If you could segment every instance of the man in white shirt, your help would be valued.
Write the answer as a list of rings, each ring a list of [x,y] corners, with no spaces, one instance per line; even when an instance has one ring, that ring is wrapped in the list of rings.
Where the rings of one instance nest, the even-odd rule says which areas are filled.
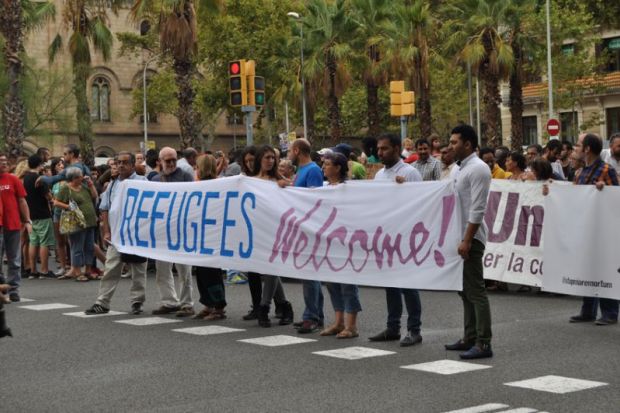
[[[190,174],[193,176],[195,175],[195,170],[194,170],[196,163],[198,152],[193,148],[189,147],[181,152],[182,158],[177,161],[177,167]]]
[[[453,128],[450,139],[450,145],[459,167],[453,169],[451,176],[455,182],[455,186],[459,196],[463,226],[463,237],[458,247],[458,252],[464,260],[463,275],[463,290],[460,294],[464,304],[464,337],[453,344],[445,345],[446,350],[457,350],[466,352],[460,354],[461,359],[475,359],[492,357],[491,343],[491,318],[490,307],[484,283],[482,258],[484,253],[487,234],[487,229],[483,220],[491,181],[491,174],[489,168],[476,154],[476,149],[478,145],[478,138],[474,129],[468,125],[461,125]]]
[[[620,132],[615,132],[609,139],[609,149],[606,149],[601,152],[601,157],[603,161],[609,164],[615,169],[620,179]]]
[[[415,345],[423,340],[420,334],[421,320],[421,304],[418,290],[413,289],[385,288],[388,314],[387,321],[387,329],[368,339],[372,342],[400,340],[400,324],[403,308],[401,294],[403,295],[408,314],[407,327],[409,333],[399,342],[402,347]],[[423,181],[420,173],[413,167],[403,162],[400,157],[401,151],[401,138],[393,134],[384,134],[378,138],[377,150],[379,158],[385,166],[376,173],[374,180],[390,180],[398,183]]]

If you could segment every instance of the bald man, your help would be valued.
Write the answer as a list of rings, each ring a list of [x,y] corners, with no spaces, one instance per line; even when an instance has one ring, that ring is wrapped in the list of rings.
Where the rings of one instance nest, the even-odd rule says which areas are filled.
[[[186,317],[194,314],[193,305],[192,288],[191,265],[175,264],[178,273],[180,285],[180,300],[177,296],[172,271],[172,263],[163,261],[156,261],[156,282],[162,301],[161,306],[152,313],[156,315],[175,313],[179,317]],[[177,151],[169,147],[165,147],[161,149],[159,156],[161,167],[161,172],[157,175],[153,177],[152,181],[157,182],[190,182],[194,181],[194,177],[191,173],[184,171],[177,166]]]

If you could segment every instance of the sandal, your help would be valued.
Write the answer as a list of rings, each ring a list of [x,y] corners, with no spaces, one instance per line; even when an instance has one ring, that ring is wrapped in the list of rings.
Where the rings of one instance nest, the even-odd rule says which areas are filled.
[[[214,309],[210,314],[203,318],[203,320],[208,321],[212,321],[225,319],[226,318],[225,311],[222,309]]]
[[[66,273],[56,278],[58,280],[64,280],[75,279],[79,276],[72,275],[68,273]]]
[[[358,332],[357,329],[350,329],[346,328],[340,332],[336,335],[336,338],[340,339],[344,339],[360,337]]]
[[[333,324],[320,332],[320,336],[331,336],[336,335],[340,333],[346,328],[342,325]]]
[[[84,273],[83,276],[87,278],[90,281],[95,281],[99,279],[100,278],[96,275],[91,273]]]
[[[214,311],[215,310],[209,307],[204,307],[201,311],[192,317],[192,319],[203,319]]]
[[[88,276],[85,275],[81,275],[75,278],[76,283],[77,282],[87,282],[91,280]]]

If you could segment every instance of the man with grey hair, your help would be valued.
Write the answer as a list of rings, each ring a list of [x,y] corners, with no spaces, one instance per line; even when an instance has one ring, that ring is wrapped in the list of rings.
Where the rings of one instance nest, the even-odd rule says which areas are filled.
[[[194,315],[192,292],[192,287],[191,266],[182,264],[175,264],[180,282],[180,299],[177,297],[172,270],[173,263],[158,260],[156,263],[156,282],[161,298],[162,303],[160,307],[152,312],[156,315],[175,313],[179,317],[184,317]],[[177,151],[170,147],[165,147],[161,149],[159,156],[161,165],[161,172],[151,179],[155,182],[190,182],[194,181],[194,177],[193,172],[191,173],[180,168],[177,164]]]
[[[97,299],[94,305],[85,310],[85,314],[90,315],[104,314],[109,312],[111,299],[121,278],[123,265],[128,265],[131,274],[132,284],[130,291],[131,313],[137,315],[141,313],[146,294],[145,290],[146,282],[147,262],[146,258],[120,253],[111,243],[111,237],[108,213],[115,197],[119,193],[120,183],[126,179],[142,181],[148,180],[143,176],[139,175],[135,172],[135,158],[132,153],[123,151],[118,153],[116,160],[119,172],[119,177],[111,182],[101,197],[100,207],[104,241],[108,244],[105,263],[104,274],[100,282]]]
[[[177,161],[177,167],[190,174],[194,177],[194,170],[196,163],[198,153],[196,149],[189,147],[181,152],[182,158]]]

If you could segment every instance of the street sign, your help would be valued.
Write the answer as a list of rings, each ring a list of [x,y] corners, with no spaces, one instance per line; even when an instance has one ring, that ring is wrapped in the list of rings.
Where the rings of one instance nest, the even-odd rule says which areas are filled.
[[[147,143],[147,149],[151,149],[155,150],[156,148],[156,142],[153,140],[148,140]]]
[[[551,136],[558,136],[560,133],[560,122],[556,119],[551,118],[553,119],[549,119],[546,126],[548,134]]]

